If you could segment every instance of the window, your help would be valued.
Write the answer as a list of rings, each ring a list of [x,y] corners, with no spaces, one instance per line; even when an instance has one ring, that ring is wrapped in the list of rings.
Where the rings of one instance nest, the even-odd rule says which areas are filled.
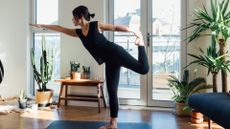
[[[128,26],[133,29],[137,29],[137,31],[140,27],[140,2],[142,2],[138,0],[132,1],[134,0],[125,0],[127,1],[119,0],[114,0],[114,11],[113,9],[114,15],[113,20],[114,24],[119,24]],[[136,94],[132,96],[129,94],[127,94],[127,90],[135,90],[135,91],[140,89],[140,75],[137,73],[131,70],[130,70],[123,67],[122,66],[120,74],[119,89],[119,97],[122,98],[140,98],[140,94]],[[126,49],[126,51],[130,53],[133,57],[137,59],[138,57],[138,50],[134,43],[136,38],[132,33],[115,32],[114,35],[114,43],[115,43],[121,46]],[[132,3],[129,7],[125,6],[130,3]],[[122,94],[124,90],[125,94]]]
[[[44,30],[40,28],[32,28],[31,34],[32,36],[33,46],[35,49],[35,63],[37,62],[39,65],[39,58],[41,55],[41,43],[42,35],[44,35],[46,40],[47,48],[47,49],[52,48],[54,51],[54,66],[53,70],[52,79],[48,84],[47,87],[53,89],[54,89],[54,93],[57,93],[58,88],[56,90],[54,86],[57,84],[54,84],[52,80],[54,80],[60,78],[60,34],[52,31],[46,30]],[[33,9],[33,15],[32,13],[33,21],[31,22],[38,24],[58,24],[58,0],[34,0]],[[32,90],[33,88],[33,94],[37,87],[33,80],[33,85]],[[37,69],[39,69],[38,66]]]

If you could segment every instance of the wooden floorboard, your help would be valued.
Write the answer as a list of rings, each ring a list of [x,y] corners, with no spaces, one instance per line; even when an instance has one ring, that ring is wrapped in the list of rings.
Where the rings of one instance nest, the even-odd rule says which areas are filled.
[[[98,108],[88,107],[78,107],[69,106],[65,107],[61,107],[61,109],[45,110],[31,113],[31,112],[21,114],[15,113],[11,113],[7,115],[0,115],[0,129],[45,129],[52,121],[57,120],[72,120],[95,121],[105,121],[109,120],[109,110],[102,108],[102,112],[98,115]],[[148,123],[152,125],[153,129],[208,129],[207,122],[200,124],[191,124],[188,117],[178,117],[174,115],[173,111],[167,110],[159,110],[155,109],[151,110],[135,110],[121,109],[119,113],[118,122],[144,122]],[[213,125],[214,129],[224,129],[214,123]]]

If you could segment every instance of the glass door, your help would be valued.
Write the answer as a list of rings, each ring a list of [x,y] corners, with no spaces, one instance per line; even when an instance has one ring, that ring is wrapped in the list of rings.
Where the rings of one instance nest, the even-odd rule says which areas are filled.
[[[170,89],[168,85],[168,76],[174,76],[180,79],[181,61],[181,30],[180,32],[181,24],[181,0],[149,0],[148,7],[148,26],[147,35],[149,47],[148,48],[150,58],[151,66],[151,71],[148,80],[148,105],[151,106],[172,107],[173,105],[172,101],[173,93]]]
[[[146,86],[141,80],[143,80],[143,78],[139,75],[141,74],[136,73],[133,71],[125,68],[121,68],[120,76],[119,89],[118,94],[120,101],[121,104],[144,105],[146,105],[145,104],[143,93]],[[118,25],[124,25],[129,27],[133,29],[140,29],[141,23],[141,0],[114,0],[112,5],[113,5],[113,23]],[[115,32],[113,35],[113,42],[121,46],[127,50],[131,55],[137,59],[138,55],[138,48],[135,44],[134,42],[136,38],[133,34],[134,33],[129,33]]]
[[[113,0],[109,7],[110,17],[111,21],[110,22],[114,24],[119,24],[128,26],[133,29],[140,29],[143,35],[149,60],[150,68],[149,74],[143,76],[130,70],[123,68],[121,69],[118,96],[119,96],[120,104],[138,105],[171,107],[173,106],[172,99],[173,94],[169,88],[167,80],[170,74],[179,78],[180,76],[180,71],[182,62],[181,58],[181,54],[182,48],[187,48],[181,45],[181,18],[183,13],[186,14],[181,10],[185,10],[185,2],[181,0],[121,0]],[[133,56],[137,58],[138,53],[137,48],[134,43],[135,39],[135,35],[129,33],[114,32],[111,37],[113,41],[118,44],[122,46]],[[185,18],[184,24],[186,20]]]

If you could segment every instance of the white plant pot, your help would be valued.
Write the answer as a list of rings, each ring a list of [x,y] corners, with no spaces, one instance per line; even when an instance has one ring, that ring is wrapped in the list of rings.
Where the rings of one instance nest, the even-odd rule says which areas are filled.
[[[81,79],[81,73],[79,72],[73,72],[71,73],[72,75],[72,79],[77,80]]]

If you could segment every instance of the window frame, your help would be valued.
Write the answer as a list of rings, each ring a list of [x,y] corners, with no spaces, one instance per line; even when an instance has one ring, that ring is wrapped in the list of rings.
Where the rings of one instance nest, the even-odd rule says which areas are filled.
[[[147,98],[147,95],[144,95],[143,98],[145,102],[143,103],[138,102],[134,100],[128,99],[118,98],[120,99],[120,103],[127,104],[131,104],[150,106],[161,106],[170,107],[173,105],[170,100],[170,102],[166,102],[166,103],[162,101],[155,101],[154,104],[150,101],[150,98]],[[187,31],[183,31],[180,35],[181,35],[180,54],[180,75],[182,75],[183,70],[181,69],[186,66],[187,62],[187,44],[185,40],[184,40],[187,34]],[[183,27],[187,26],[187,7],[188,5],[187,0],[181,0],[181,6],[180,4],[181,10],[181,27]],[[147,9],[140,13],[142,14],[142,16],[146,18],[145,20],[150,20],[148,16],[149,14],[142,13],[145,12],[151,12],[151,10],[146,10],[149,9],[150,9],[152,5],[152,0],[148,0],[146,1],[142,1],[141,3],[141,7],[142,9]],[[114,1],[116,0],[112,0],[107,3],[108,7],[108,15],[107,15],[109,23],[114,24]],[[147,33],[146,35],[145,32],[149,33],[148,27],[151,27],[151,25],[143,24],[144,20],[143,20],[142,19],[141,24],[144,25],[141,29],[143,29],[140,31],[143,31],[143,36],[146,37],[147,37]],[[147,85],[152,84],[151,80],[151,76],[148,76],[147,74],[147,81],[143,83],[143,85]],[[113,33],[111,32],[108,37],[112,41],[114,41]],[[143,89],[143,91],[149,90],[146,94],[153,94],[151,93],[150,93],[150,86],[147,86],[147,89]],[[147,51],[149,58],[150,59],[152,55],[151,51]],[[147,44],[146,46],[148,46]],[[151,69],[150,71],[152,71]]]
[[[46,29],[31,27],[30,26],[29,42],[30,40],[29,48],[31,49],[35,47],[35,34],[38,33],[52,33],[56,34],[58,32],[56,32]],[[29,71],[30,71],[28,75],[30,75],[29,78],[30,82],[29,80],[29,85],[28,90],[29,88],[29,93],[31,96],[35,96],[35,92],[37,88],[36,87],[35,81],[33,75],[33,69],[31,65],[30,50],[29,51],[29,57],[28,57],[30,69]],[[36,24],[37,12],[37,0],[31,0],[30,7],[30,23],[35,24]],[[57,23],[59,23],[59,16],[58,14],[58,19]],[[59,35],[60,37],[62,36],[60,35]],[[59,1],[58,2],[59,4]]]

